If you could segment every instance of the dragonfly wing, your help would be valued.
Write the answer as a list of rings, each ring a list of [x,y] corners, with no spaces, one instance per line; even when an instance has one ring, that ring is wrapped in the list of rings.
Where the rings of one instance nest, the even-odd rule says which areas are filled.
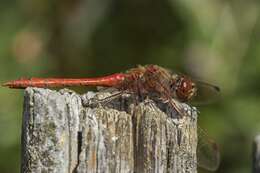
[[[197,94],[196,95],[192,100],[191,103],[194,105],[207,105],[211,103],[213,103],[220,99],[220,90],[217,86],[206,83],[200,81],[196,81]]]
[[[220,162],[220,154],[219,149],[217,144],[207,136],[205,131],[203,131],[199,126],[198,129],[198,139],[197,154],[197,158],[198,166],[207,170],[211,171],[215,171],[218,169]]]

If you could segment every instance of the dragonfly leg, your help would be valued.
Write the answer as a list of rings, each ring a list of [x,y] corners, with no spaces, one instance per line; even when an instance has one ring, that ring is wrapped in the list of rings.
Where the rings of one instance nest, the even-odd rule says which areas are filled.
[[[133,94],[133,101],[135,106],[137,106],[141,99],[142,101],[143,99],[143,98],[140,87],[141,84],[140,84],[139,80],[136,80],[134,83],[133,87],[133,91],[135,91],[131,94]]]
[[[185,114],[185,110],[184,112],[183,108],[180,108],[182,107],[177,104],[180,104],[175,101],[176,100],[170,99],[169,102],[170,106],[177,112],[177,117],[178,117],[182,118]]]

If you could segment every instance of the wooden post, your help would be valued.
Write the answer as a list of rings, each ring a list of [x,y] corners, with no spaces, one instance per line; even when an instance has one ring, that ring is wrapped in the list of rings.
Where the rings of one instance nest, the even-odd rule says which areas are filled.
[[[252,172],[255,173],[259,173],[260,171],[260,135],[257,135],[254,140],[253,143],[253,166],[252,170],[253,168]]]
[[[25,94],[22,137],[22,163],[21,172],[26,173],[44,172],[67,173],[166,173],[197,173],[196,157],[197,135],[197,117],[196,113],[191,116],[176,117],[176,112],[166,106],[168,104],[156,104],[152,101],[147,100],[135,106],[132,104],[129,98],[125,97],[113,101],[104,106],[86,106],[85,103],[89,101],[94,97],[104,97],[109,95],[109,93],[103,92],[92,93],[91,91],[84,95],[79,95],[71,91],[65,89],[58,92],[49,89],[27,88]],[[185,104],[179,104],[189,111],[190,107]]]

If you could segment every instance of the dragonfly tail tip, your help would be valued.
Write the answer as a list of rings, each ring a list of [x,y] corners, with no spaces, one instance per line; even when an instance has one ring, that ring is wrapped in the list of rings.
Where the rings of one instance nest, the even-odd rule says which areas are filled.
[[[4,83],[0,86],[5,87],[9,87],[10,88],[11,87],[11,83],[9,82],[5,82],[7,83]]]

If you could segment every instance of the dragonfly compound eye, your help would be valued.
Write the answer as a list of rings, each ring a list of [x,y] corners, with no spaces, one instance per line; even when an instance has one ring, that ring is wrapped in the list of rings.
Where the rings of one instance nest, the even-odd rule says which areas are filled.
[[[196,93],[196,87],[194,82],[192,82],[190,78],[186,77],[181,77],[180,82],[179,80],[179,85],[177,87],[176,94],[179,100],[185,102],[191,99]]]

